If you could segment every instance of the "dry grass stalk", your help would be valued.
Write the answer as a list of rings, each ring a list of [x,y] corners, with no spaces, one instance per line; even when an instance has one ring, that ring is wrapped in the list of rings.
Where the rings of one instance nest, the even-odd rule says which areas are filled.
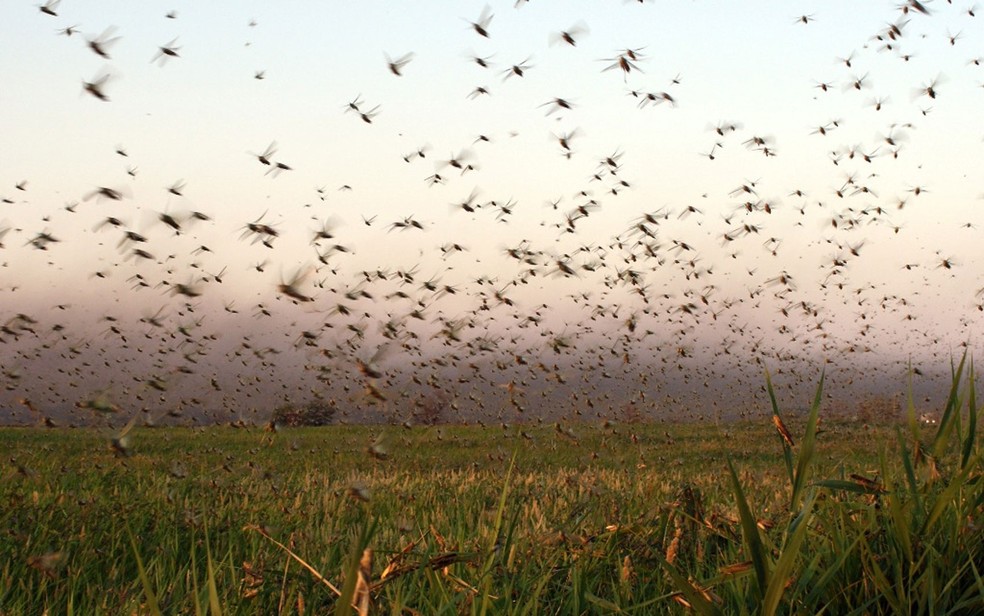
[[[320,582],[329,588],[336,596],[340,596],[341,592],[314,568],[286,546],[274,539],[262,528],[256,525],[251,524],[244,527],[243,530],[250,530],[258,533],[276,545],[284,551],[293,559],[306,569]]]

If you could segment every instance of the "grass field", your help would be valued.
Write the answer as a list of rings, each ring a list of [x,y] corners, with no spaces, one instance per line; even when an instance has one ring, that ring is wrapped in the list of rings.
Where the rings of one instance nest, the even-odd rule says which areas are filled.
[[[722,425],[657,423],[490,426],[376,427],[339,426],[269,431],[259,428],[136,428],[113,447],[111,430],[0,429],[5,464],[0,472],[0,614],[317,614],[338,613],[444,614],[719,613],[980,613],[984,608],[984,499],[973,378],[958,371],[939,425],[922,426],[913,421],[869,427],[855,422],[782,417]],[[791,443],[776,427],[787,425]]]

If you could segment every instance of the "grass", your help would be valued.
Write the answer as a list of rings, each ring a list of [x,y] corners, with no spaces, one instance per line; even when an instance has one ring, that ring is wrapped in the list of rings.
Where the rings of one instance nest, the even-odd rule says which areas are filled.
[[[300,614],[569,614],[980,613],[984,608],[984,496],[973,368],[962,361],[953,370],[953,385],[938,426],[921,426],[913,414],[901,424],[870,427],[848,422],[819,422],[822,381],[808,416],[789,419],[774,405],[772,421],[718,425],[666,424],[532,426],[338,427],[271,431],[225,428],[135,428],[128,434],[132,456],[109,447],[111,432],[3,428],[0,443],[10,461],[0,473],[0,614]]]

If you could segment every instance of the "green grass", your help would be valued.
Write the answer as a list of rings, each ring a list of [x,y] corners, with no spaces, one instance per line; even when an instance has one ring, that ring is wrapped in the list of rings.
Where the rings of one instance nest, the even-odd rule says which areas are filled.
[[[336,427],[271,432],[226,428],[135,428],[129,434],[133,455],[122,457],[108,445],[112,434],[93,430],[1,429],[0,446],[10,461],[0,473],[0,614],[196,614],[359,613],[353,602],[375,613],[408,614],[757,613],[978,613],[984,609],[984,496],[972,367],[960,363],[939,426],[924,427],[915,422],[870,427],[848,422],[818,421],[821,390],[808,417],[786,418],[776,406],[772,414],[792,433],[792,445],[780,437],[772,421],[725,424],[653,424],[486,427]],[[381,442],[387,459],[370,456],[369,445]]]

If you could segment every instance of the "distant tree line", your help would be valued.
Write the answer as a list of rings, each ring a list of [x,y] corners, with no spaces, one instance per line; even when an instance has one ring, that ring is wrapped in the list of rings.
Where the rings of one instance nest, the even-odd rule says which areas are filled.
[[[324,400],[312,400],[300,405],[290,404],[283,405],[275,409],[271,421],[275,424],[287,427],[316,426],[332,425],[338,408],[331,402]]]

